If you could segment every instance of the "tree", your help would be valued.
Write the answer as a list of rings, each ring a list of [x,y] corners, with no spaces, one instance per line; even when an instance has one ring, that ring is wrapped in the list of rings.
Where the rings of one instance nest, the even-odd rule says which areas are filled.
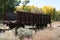
[[[21,3],[21,0],[3,0],[5,1],[1,0],[0,1],[0,7],[2,7],[2,12],[6,11],[6,12],[10,11],[10,12],[15,10],[15,6],[20,4],[18,3]]]
[[[23,10],[23,6],[18,6],[16,7],[16,11],[20,11],[31,12],[38,13],[42,13],[42,9],[34,6],[34,5],[30,6],[25,6]]]
[[[21,2],[21,0],[15,0],[15,1],[14,5],[16,6],[20,6],[19,5]]]
[[[42,9],[44,14],[48,14],[52,16],[50,17],[53,19],[55,19],[55,15],[56,9],[54,7],[48,6],[44,6]]]
[[[56,10],[55,17],[55,21],[60,21],[60,10],[58,10],[57,12]]]
[[[43,13],[43,10],[41,8],[35,7],[33,8],[32,8],[31,12],[33,12],[39,14]]]
[[[0,14],[2,15],[8,12],[13,12],[15,9],[16,3],[17,5],[22,1],[20,0],[3,0],[5,1],[1,0],[0,1]]]
[[[26,1],[23,1],[22,5],[23,3],[23,10],[24,8],[30,1],[28,0],[24,0]]]
[[[54,14],[56,9],[54,7],[48,6],[44,6],[42,9],[45,14],[52,14],[50,15]]]

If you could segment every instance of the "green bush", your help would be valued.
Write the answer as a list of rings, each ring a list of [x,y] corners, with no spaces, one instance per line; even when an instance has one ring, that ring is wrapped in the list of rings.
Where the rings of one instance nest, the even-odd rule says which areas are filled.
[[[19,28],[17,31],[17,35],[20,36],[27,36],[25,35],[30,36],[32,35],[32,30],[25,28]]]

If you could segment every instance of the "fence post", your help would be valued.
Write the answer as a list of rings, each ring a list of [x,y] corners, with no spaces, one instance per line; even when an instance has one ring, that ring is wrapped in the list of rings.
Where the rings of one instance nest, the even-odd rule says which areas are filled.
[[[15,27],[15,35],[17,35],[17,27]]]

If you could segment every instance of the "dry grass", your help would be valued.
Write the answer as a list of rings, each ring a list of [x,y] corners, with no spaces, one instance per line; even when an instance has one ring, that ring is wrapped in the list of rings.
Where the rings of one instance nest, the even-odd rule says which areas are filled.
[[[60,29],[55,29],[57,28],[49,29],[51,28],[40,31],[33,35],[33,40],[60,40],[60,36],[59,38],[60,34],[60,30],[59,32]]]
[[[60,40],[60,28],[56,26],[60,25],[60,22],[56,23],[58,22],[53,22],[55,23],[51,23],[53,24],[51,29],[49,28],[47,28],[43,30],[41,30],[36,33],[34,33],[32,37],[34,39],[32,39],[31,38],[27,40],[31,40]],[[6,32],[1,34],[0,32],[0,40],[19,40],[18,37],[15,36],[12,30],[8,31],[6,31]],[[26,40],[26,39],[27,38],[23,39]],[[1,26],[2,26],[2,25],[1,24]]]
[[[18,36],[17,38],[11,30],[10,31],[6,31],[6,32],[1,34],[0,37],[1,40],[18,40]]]
[[[35,34],[33,36],[33,40],[60,40],[60,27],[56,27],[59,26],[60,26],[60,22],[54,22],[53,21],[52,26],[53,27],[45,29],[41,31],[39,31]]]

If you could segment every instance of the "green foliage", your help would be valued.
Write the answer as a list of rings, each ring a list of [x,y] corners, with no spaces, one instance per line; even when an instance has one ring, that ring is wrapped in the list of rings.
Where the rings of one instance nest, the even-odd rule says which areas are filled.
[[[18,36],[22,37],[23,36],[31,36],[32,34],[32,30],[24,28],[20,28],[17,30]]]
[[[21,3],[21,0],[3,0],[5,1],[1,0],[0,1],[0,10],[5,13],[6,12],[10,11],[8,12],[10,12],[15,10],[15,6],[20,4],[18,3]]]
[[[23,10],[23,6],[18,6],[16,7],[16,11],[20,11],[31,12],[38,13],[42,13],[42,9],[34,6],[34,5],[30,6],[25,6]]]
[[[28,0],[26,0],[22,2],[23,6],[23,10],[24,8],[30,1]]]
[[[48,14],[53,15],[55,13],[56,9],[54,7],[48,6],[44,6],[42,9],[44,13],[44,14]]]
[[[56,11],[55,16],[55,21],[60,21],[60,11]]]
[[[55,15],[56,9],[54,7],[48,6],[44,6],[42,9],[44,14],[46,14],[51,15],[51,19],[54,20],[55,20]]]
[[[8,12],[14,12],[15,11],[15,7],[17,4],[18,6],[21,1],[22,0],[20,0],[0,0],[0,14],[1,16],[0,17],[3,17],[4,14]]]
[[[14,5],[16,6],[20,6],[19,5],[21,2],[21,0],[15,0],[15,1]]]

